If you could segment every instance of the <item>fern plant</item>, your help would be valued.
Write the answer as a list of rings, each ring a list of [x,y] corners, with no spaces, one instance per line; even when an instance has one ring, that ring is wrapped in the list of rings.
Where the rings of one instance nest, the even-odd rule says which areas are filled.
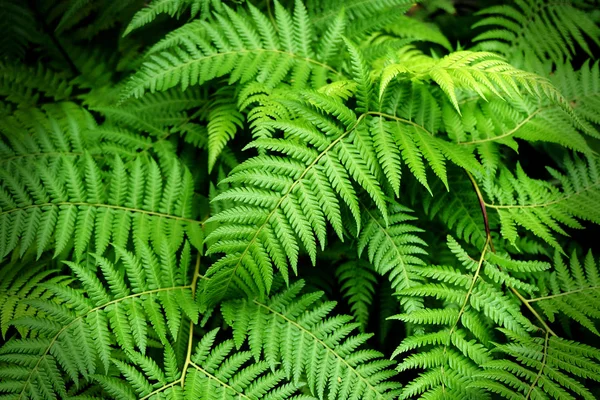
[[[0,374],[0,399],[478,399],[592,399],[600,397],[600,269],[597,238],[600,234],[600,68],[600,13],[594,0],[488,2],[379,0],[370,1],[276,0],[27,1],[0,0]]]

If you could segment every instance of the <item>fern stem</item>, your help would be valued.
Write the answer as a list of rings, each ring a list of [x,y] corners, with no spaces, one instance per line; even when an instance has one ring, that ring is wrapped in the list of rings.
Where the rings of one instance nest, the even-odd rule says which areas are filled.
[[[139,399],[142,400],[146,400],[150,398],[156,394],[161,392],[180,383],[183,379],[183,377],[163,386],[153,391],[147,395]]]
[[[487,236],[484,246],[479,259],[477,267],[474,274],[469,288],[467,292],[464,300],[456,320],[449,333],[448,338],[448,343],[449,343],[454,332],[459,323],[460,319],[466,310],[470,297],[471,296],[477,280],[479,277],[488,247],[491,242],[491,236]],[[444,352],[447,351],[445,347]]]
[[[448,347],[451,343],[452,337],[459,323],[461,318],[465,311],[479,275],[484,261],[488,246],[491,242],[491,237],[492,236],[488,235],[479,259],[479,261],[469,288],[467,292],[464,300],[455,322],[451,328],[448,334],[448,339],[444,347],[443,352],[444,357],[447,353]],[[442,378],[441,383],[442,390],[445,392],[445,384]],[[442,363],[441,368],[441,372],[444,376],[444,366]]]
[[[488,242],[490,243],[492,252],[495,253],[495,250],[493,246],[493,242],[489,225],[489,221],[487,215],[487,211],[486,209],[488,205],[484,200],[480,189],[476,181],[472,175],[467,171],[466,172],[470,179],[477,194],[484,220],[486,233],[486,245]],[[507,286],[519,299],[530,311],[542,325],[546,331],[554,336],[557,336],[535,309],[531,306],[529,301],[522,296],[516,289],[511,286]]]
[[[589,287],[572,290],[565,292],[560,293],[541,297],[525,300],[529,303],[546,300],[563,296],[567,296],[572,294],[581,292],[589,290],[600,290],[600,286],[591,286],[593,287]]]
[[[185,384],[185,378],[188,368],[191,363],[191,357],[193,345],[193,332],[194,324],[192,320],[190,320],[189,329],[189,334],[187,347],[186,354],[186,359],[182,370],[181,387],[183,388]],[[201,259],[200,254],[198,254],[196,260],[191,286],[192,294],[193,299],[195,296],[197,281],[199,276],[200,260]]]
[[[290,319],[283,314],[273,309],[267,305],[260,302],[255,299],[254,298],[253,302],[260,307],[264,308],[269,312],[281,318],[286,322],[294,326],[300,330],[313,338],[316,342],[320,344],[342,362],[348,369],[353,371],[358,378],[365,383],[365,384],[371,391],[381,395],[369,381],[363,377],[357,369],[353,366],[347,362],[345,358],[341,356],[333,349],[323,341],[317,337],[314,333],[304,327],[295,321]]]
[[[552,335],[557,337],[558,336],[547,324],[542,318],[536,310],[530,305],[529,301],[522,296],[515,288],[511,287],[510,288],[511,290],[519,299],[541,323],[546,331]]]
[[[547,331],[545,335],[542,364],[534,381],[529,388],[529,389],[525,397],[525,400],[529,400],[530,396],[542,375],[547,361],[548,350],[549,338],[549,331]]]
[[[431,136],[434,136],[433,133],[428,130],[424,127],[418,124],[413,121],[399,117],[393,115],[380,112],[372,111],[370,111],[365,114],[370,115],[375,115],[401,122],[411,125],[423,131]]]
[[[467,174],[476,192],[480,206],[481,211],[483,217],[487,240],[491,247],[491,251],[495,254],[495,249],[494,247],[489,224],[489,220],[486,207],[487,206],[484,200],[483,196],[479,187],[476,181],[472,175],[469,171],[465,171]]]

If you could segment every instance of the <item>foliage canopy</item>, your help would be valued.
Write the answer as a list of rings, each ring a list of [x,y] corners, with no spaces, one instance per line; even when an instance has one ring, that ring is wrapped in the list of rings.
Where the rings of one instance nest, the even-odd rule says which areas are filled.
[[[600,247],[600,63],[600,4],[593,0],[529,0],[499,1],[426,0],[419,4],[406,0],[95,0],[0,0],[0,399],[456,399],[592,399],[600,397]]]

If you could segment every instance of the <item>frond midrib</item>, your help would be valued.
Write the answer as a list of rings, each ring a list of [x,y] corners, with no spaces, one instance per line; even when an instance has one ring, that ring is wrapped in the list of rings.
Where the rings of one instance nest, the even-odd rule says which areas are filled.
[[[343,77],[344,75],[334,67],[311,58],[300,56],[294,53],[276,49],[245,49],[235,51],[221,52],[209,55],[202,55],[201,57],[195,58],[183,63],[178,63],[178,64],[165,69],[163,68],[159,74],[152,74],[152,80],[162,79],[162,77],[167,76],[178,70],[184,69],[195,63],[215,58],[233,55],[260,53],[272,53],[286,55],[294,59],[308,62],[326,69],[338,76]],[[141,84],[132,85],[127,88],[127,97],[139,87],[145,87],[146,82],[142,80]],[[142,69],[139,73],[144,73]]]
[[[545,296],[529,299],[526,301],[529,303],[540,301],[548,300],[565,296],[569,296],[576,293],[579,293],[587,291],[593,291],[600,290],[600,285],[596,286],[592,286],[583,288],[580,288],[560,293]]]
[[[73,202],[65,201],[63,202],[45,203],[29,205],[21,207],[12,208],[6,211],[0,211],[0,216],[35,208],[42,208],[54,206],[73,206],[80,207],[85,206],[90,207],[112,209],[141,214],[182,221],[204,225],[204,221],[201,221],[190,218],[182,217],[170,214],[122,206],[98,203],[80,202]]]
[[[485,203],[485,206],[490,208],[497,209],[517,209],[540,208],[546,207],[563,202],[569,199],[569,198],[577,196],[587,192],[595,188],[596,187],[600,186],[600,180],[594,183],[585,187],[581,190],[567,195],[555,200],[544,203],[539,203],[520,205],[497,205]]]

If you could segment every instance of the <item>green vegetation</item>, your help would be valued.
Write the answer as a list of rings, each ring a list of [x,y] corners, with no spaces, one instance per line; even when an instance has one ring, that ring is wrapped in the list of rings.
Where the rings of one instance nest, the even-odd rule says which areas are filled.
[[[600,156],[600,66],[593,56],[600,54],[600,4],[592,0],[528,0],[500,1],[426,0],[419,5],[407,0],[0,0],[0,399],[299,399],[594,399],[600,397]]]

